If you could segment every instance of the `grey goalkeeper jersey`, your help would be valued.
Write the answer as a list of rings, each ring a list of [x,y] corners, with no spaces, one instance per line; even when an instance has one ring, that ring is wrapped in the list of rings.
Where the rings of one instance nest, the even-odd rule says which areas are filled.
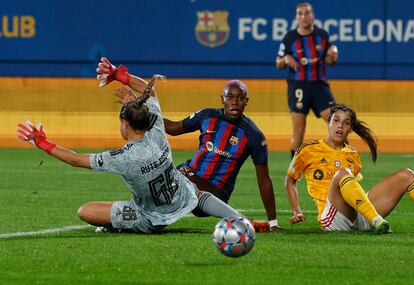
[[[160,106],[156,98],[150,97],[147,102],[151,115],[151,128],[146,132],[143,141],[130,141],[120,149],[94,154],[90,156],[90,163],[93,170],[119,174],[124,182],[130,189],[133,194],[135,203],[136,203],[141,213],[155,225],[167,225],[172,223],[189,213],[195,208],[198,202],[196,194],[197,190],[196,186],[177,170],[173,162],[172,157],[171,149],[165,133],[163,120],[161,114]]]

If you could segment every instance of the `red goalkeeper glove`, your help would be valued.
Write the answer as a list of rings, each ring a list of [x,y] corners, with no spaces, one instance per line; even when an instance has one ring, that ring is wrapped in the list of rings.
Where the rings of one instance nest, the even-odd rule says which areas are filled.
[[[128,70],[125,66],[121,65],[119,67],[115,67],[106,57],[102,57],[100,63],[99,61],[98,67],[96,70],[98,73],[97,78],[100,82],[99,87],[103,87],[107,85],[114,80],[118,81],[125,85],[129,85],[130,80],[131,76],[128,72]]]
[[[24,141],[32,144],[41,149],[49,154],[57,145],[47,140],[46,135],[40,122],[37,129],[30,121],[26,119],[22,124],[18,124],[17,135],[18,140]]]

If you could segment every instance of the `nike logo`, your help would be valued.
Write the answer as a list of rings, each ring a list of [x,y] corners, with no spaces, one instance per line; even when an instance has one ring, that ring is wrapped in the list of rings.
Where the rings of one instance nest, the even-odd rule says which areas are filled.
[[[216,131],[212,130],[206,130],[206,133],[214,133]]]

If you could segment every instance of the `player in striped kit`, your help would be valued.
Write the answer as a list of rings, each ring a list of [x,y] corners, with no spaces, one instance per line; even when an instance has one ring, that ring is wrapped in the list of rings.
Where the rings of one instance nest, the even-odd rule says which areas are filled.
[[[199,146],[192,159],[178,166],[199,188],[212,193],[227,204],[234,189],[237,176],[241,167],[248,157],[251,156],[254,164],[261,197],[267,214],[268,222],[251,220],[257,231],[264,231],[275,230],[279,228],[276,216],[276,208],[272,182],[269,175],[268,164],[268,150],[266,140],[263,134],[251,119],[242,114],[249,100],[248,88],[241,80],[231,80],[225,85],[221,99],[224,108],[219,109],[207,108],[193,114],[181,121],[175,122],[164,118],[167,133],[174,136],[196,131],[200,131]],[[198,216],[205,216],[205,213],[199,212]]]
[[[328,33],[324,30],[314,25],[314,14],[313,7],[308,3],[299,3],[296,8],[296,20],[298,24],[298,28],[287,33],[282,40],[276,60],[276,67],[279,69],[289,67],[288,84],[288,103],[293,129],[293,134],[291,140],[291,156],[293,157],[294,151],[303,141],[306,128],[306,118],[311,108],[317,117],[322,117],[326,122],[329,113],[329,109],[335,102],[328,83],[325,72],[325,64],[332,66],[336,64],[338,57],[338,48],[330,42]]]
[[[104,58],[98,67],[100,86],[105,86],[114,79],[129,85],[142,94],[137,100],[124,104],[120,112],[120,130],[122,137],[129,142],[120,149],[94,154],[79,154],[59,146],[48,140],[42,126],[36,127],[28,121],[18,125],[18,139],[29,142],[58,159],[73,166],[78,167],[90,168],[96,171],[115,173],[119,175],[131,191],[133,198],[127,201],[105,202],[90,202],[81,206],[78,212],[79,218],[90,224],[107,229],[126,230],[137,232],[150,233],[158,231],[196,209],[218,217],[241,217],[242,215],[209,193],[201,191],[183,175],[177,170],[173,162],[171,149],[166,136],[159,103],[152,85],[159,76],[155,76],[149,84],[141,78],[128,75],[126,68],[117,69]]]
[[[301,209],[299,199],[298,190],[296,185],[302,174],[306,177],[308,192],[313,199],[318,211],[318,220],[323,231],[351,231],[355,230],[364,231],[372,230],[379,235],[391,232],[388,222],[383,219],[388,216],[406,192],[414,201],[414,172],[408,168],[402,169],[384,178],[372,187],[367,194],[356,179],[357,174],[361,171],[361,159],[357,150],[347,144],[348,135],[353,131],[367,143],[371,151],[372,158],[375,163],[377,156],[377,146],[375,138],[370,129],[362,122],[358,120],[356,114],[350,107],[343,105],[332,106],[329,116],[329,130],[326,138],[301,145],[297,150],[288,170],[285,182],[286,191],[294,214],[290,219],[290,223],[304,222],[306,218]]]

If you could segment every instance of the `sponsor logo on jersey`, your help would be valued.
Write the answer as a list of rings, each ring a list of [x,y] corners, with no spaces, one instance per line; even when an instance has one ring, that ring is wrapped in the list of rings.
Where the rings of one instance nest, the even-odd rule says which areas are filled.
[[[217,155],[223,156],[228,158],[232,157],[231,156],[230,152],[222,150],[214,146],[214,144],[210,141],[208,141],[205,146],[206,146],[206,148],[209,152],[214,151],[214,153],[219,154]]]
[[[307,58],[305,57],[304,57],[300,59],[300,63],[303,65],[307,65],[309,62]]]
[[[230,33],[230,27],[228,23],[228,17],[229,13],[226,11],[217,10],[215,11],[206,10],[202,11],[196,11],[197,19],[197,23],[195,27],[195,34],[198,42],[203,45],[212,48],[223,45],[228,41]]]
[[[216,132],[213,130],[208,130],[207,128],[206,133],[208,134]]]
[[[210,151],[212,151],[214,147],[213,143],[210,141],[206,142],[206,146],[205,144],[207,150]]]
[[[327,163],[326,159],[324,158],[323,157],[320,161],[320,163]]]
[[[239,141],[239,138],[235,136],[231,136],[230,141],[229,139],[230,144],[235,145],[237,145]]]

